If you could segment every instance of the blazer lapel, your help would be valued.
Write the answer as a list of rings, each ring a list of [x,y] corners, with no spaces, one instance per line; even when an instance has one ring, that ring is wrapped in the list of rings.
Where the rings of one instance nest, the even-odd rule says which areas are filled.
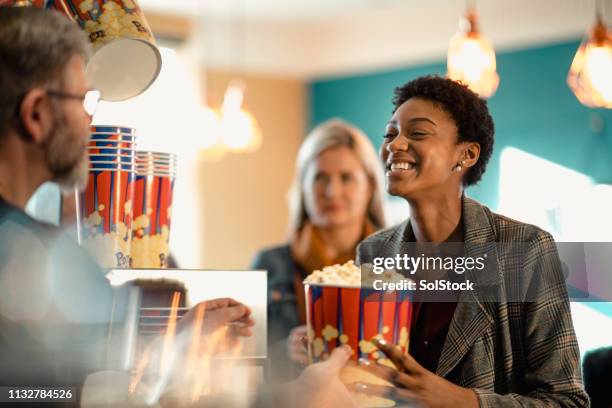
[[[449,374],[468,352],[478,337],[494,323],[494,319],[487,309],[488,304],[481,302],[488,296],[482,291],[487,291],[488,286],[494,289],[499,283],[499,277],[497,267],[496,234],[489,215],[482,205],[464,196],[462,200],[462,212],[464,227],[464,241],[466,249],[466,256],[480,256],[487,252],[487,263],[493,260],[494,270],[484,274],[466,272],[466,278],[476,283],[474,291],[465,291],[460,294],[436,370],[436,374],[443,377]]]

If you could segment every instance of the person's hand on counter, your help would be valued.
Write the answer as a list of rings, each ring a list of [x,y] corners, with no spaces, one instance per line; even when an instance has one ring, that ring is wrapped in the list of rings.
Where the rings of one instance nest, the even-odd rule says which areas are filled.
[[[208,335],[221,328],[228,327],[229,331],[228,334],[235,337],[250,337],[252,334],[252,327],[255,323],[251,316],[251,310],[245,305],[231,298],[219,298],[201,302],[192,308],[179,322],[179,330],[183,330],[189,328],[199,325],[203,335]],[[199,315],[202,321],[198,323]]]
[[[234,350],[239,343],[240,337],[250,337],[255,323],[251,316],[251,311],[249,307],[231,298],[219,298],[201,302],[190,309],[176,324],[176,336],[161,335],[152,341],[145,353],[148,357],[143,359],[145,364],[137,381],[134,381],[133,400],[158,401],[168,386],[172,388],[175,384],[185,383],[191,379],[193,368],[219,354]]]
[[[307,337],[307,328],[306,324],[301,326],[298,326],[292,329],[288,338],[287,346],[288,348],[288,355],[290,360],[303,366],[304,366],[308,363],[308,359],[307,348],[305,347],[303,339]]]
[[[349,408],[358,406],[346,387],[340,379],[340,371],[347,363],[351,355],[351,349],[347,345],[335,349],[326,361],[313,364],[307,367],[299,377],[277,394],[277,402],[276,406],[283,407],[289,406],[293,407],[304,408],[310,407],[323,408],[347,407]]]
[[[412,402],[428,408],[464,407],[469,408],[477,408],[479,405],[477,397],[473,390],[461,387],[431,372],[422,366],[409,354],[405,354],[397,347],[382,340],[376,339],[372,341],[399,369],[394,369],[390,367],[364,360],[359,361],[361,368],[394,385],[390,386],[363,384],[358,384],[356,389],[365,394],[372,395],[404,402]]]

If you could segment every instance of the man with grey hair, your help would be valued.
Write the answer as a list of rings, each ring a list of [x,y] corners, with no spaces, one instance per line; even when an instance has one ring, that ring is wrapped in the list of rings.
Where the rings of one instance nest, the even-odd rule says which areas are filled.
[[[49,179],[56,181],[67,190],[75,186],[83,187],[87,179],[87,165],[86,148],[90,122],[100,95],[98,91],[87,89],[84,73],[84,64],[90,52],[89,46],[83,33],[75,24],[58,14],[50,12],[43,13],[34,8],[4,8],[0,22],[0,104],[0,155],[1,159],[10,158],[10,166],[6,166],[7,160],[0,161],[0,194],[8,201],[22,207],[38,185]],[[47,171],[31,172],[20,172],[23,164],[31,169],[33,162],[44,163]]]
[[[77,25],[57,12],[31,7],[0,7],[0,386],[46,386],[63,385],[79,387],[90,373],[108,368],[108,334],[111,323],[121,319],[121,305],[126,300],[117,290],[113,290],[99,267],[74,241],[62,235],[58,229],[30,218],[23,210],[28,200],[39,186],[47,181],[55,181],[66,190],[84,186],[88,176],[87,146],[90,122],[100,96],[98,91],[88,89],[85,74],[85,65],[90,49],[84,34]],[[248,307],[230,299],[217,299],[197,305],[206,309],[203,331],[212,331],[232,323],[232,334],[248,336],[253,322]],[[188,330],[194,314],[190,312],[180,321],[179,330]]]
[[[87,177],[87,161],[86,148],[90,121],[93,108],[100,94],[87,89],[83,66],[89,53],[89,45],[78,27],[58,13],[27,7],[20,8],[0,7],[0,286],[0,385],[31,384],[79,383],[91,368],[101,362],[91,360],[80,370],[73,359],[86,359],[87,354],[100,354],[82,343],[91,344],[104,335],[105,309],[110,306],[112,294],[96,264],[50,226],[36,222],[23,212],[26,203],[39,186],[49,180],[57,181],[64,189],[85,184]],[[99,307],[81,307],[74,284],[84,294],[100,301]],[[85,338],[78,333],[82,323],[87,329]],[[75,310],[83,312],[77,318]],[[74,336],[66,341],[70,332]]]

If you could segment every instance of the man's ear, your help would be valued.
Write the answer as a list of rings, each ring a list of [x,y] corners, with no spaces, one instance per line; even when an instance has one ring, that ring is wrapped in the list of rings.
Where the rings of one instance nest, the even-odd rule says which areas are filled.
[[[34,143],[39,144],[43,143],[49,135],[53,121],[53,117],[52,110],[49,99],[45,91],[40,88],[34,88],[28,92],[22,100],[19,110],[19,117],[24,130],[29,137]]]

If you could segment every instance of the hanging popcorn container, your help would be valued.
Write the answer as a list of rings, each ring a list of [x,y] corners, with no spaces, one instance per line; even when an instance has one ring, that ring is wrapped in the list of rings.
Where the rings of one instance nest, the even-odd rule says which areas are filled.
[[[156,45],[154,37],[142,11],[135,0],[0,0],[0,6],[31,6],[54,9],[64,14],[84,30],[93,47],[93,54],[89,60],[86,69],[86,76],[90,86],[101,91],[102,100],[119,101],[129,99],[145,91],[156,79],[161,69],[161,55]]]

